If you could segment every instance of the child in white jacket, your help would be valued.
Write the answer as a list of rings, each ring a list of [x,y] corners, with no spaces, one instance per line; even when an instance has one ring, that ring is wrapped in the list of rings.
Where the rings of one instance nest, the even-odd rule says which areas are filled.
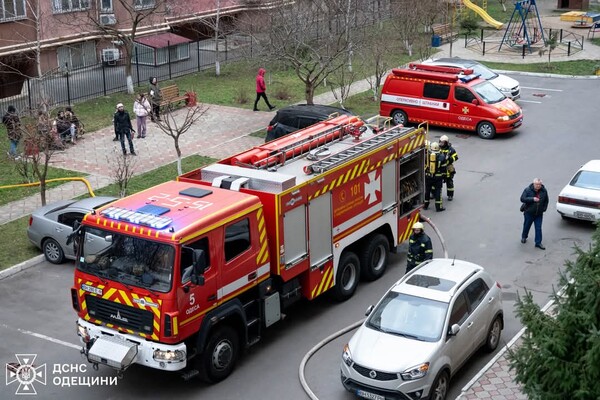
[[[136,115],[138,138],[145,138],[147,130],[146,127],[146,120],[151,110],[151,106],[148,100],[141,92],[137,97],[134,103],[133,110],[134,114]]]

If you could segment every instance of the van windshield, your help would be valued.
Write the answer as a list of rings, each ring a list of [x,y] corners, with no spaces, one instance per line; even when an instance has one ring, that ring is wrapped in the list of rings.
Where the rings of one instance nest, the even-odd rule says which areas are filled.
[[[492,84],[486,81],[473,86],[473,88],[477,94],[482,98],[484,102],[488,104],[492,104],[497,103],[503,101],[506,97]]]
[[[475,74],[479,74],[482,78],[486,80],[490,80],[495,78],[499,75],[484,66],[480,64],[474,64],[468,67],[469,68],[473,69],[473,70]]]

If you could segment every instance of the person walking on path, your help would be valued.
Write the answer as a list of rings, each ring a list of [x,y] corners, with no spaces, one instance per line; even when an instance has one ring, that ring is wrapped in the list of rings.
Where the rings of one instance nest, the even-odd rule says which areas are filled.
[[[114,115],[114,127],[115,131],[119,137],[123,154],[126,155],[127,153],[124,141],[126,137],[127,138],[129,145],[131,155],[136,155],[133,144],[132,137],[132,132],[135,133],[132,126],[130,117],[127,111],[124,110],[124,105],[120,102],[117,106],[117,111]]]
[[[535,178],[532,183],[524,189],[520,199],[522,203],[521,210],[524,216],[523,228],[521,236],[521,243],[526,243],[531,226],[533,223],[535,228],[535,247],[545,251],[545,247],[542,243],[542,230],[543,214],[547,209],[549,200],[547,191],[541,179]]]
[[[432,191],[434,198],[436,211],[439,212],[445,211],[442,200],[442,192],[443,178],[446,173],[446,161],[444,156],[440,151],[440,145],[436,142],[431,143],[427,157],[428,157],[426,168],[425,186],[425,196],[424,209],[428,209]]]
[[[458,156],[456,151],[451,144],[447,135],[442,135],[439,140],[440,151],[445,157],[447,165],[446,169],[446,173],[443,180],[446,184],[447,197],[448,201],[452,201],[454,196],[454,183],[453,178],[456,173],[454,162],[458,160]]]
[[[147,117],[151,109],[151,106],[148,100],[143,93],[140,93],[134,102],[133,111],[136,116],[137,128],[137,138],[146,138],[147,128],[146,123]]]
[[[157,77],[149,77],[149,89],[150,101],[152,105],[151,122],[160,121],[160,103],[162,99],[162,94],[157,82]]]
[[[7,131],[7,135],[10,142],[8,156],[16,160],[20,159],[17,153],[17,149],[22,135],[21,128],[21,124],[20,119],[16,111],[16,108],[12,105],[8,105],[7,111],[3,117],[2,121],[5,126]]]
[[[258,73],[256,77],[256,97],[254,105],[253,111],[259,111],[257,107],[259,99],[262,97],[269,108],[269,110],[273,110],[275,107],[270,104],[266,94],[266,84],[264,78],[266,71],[264,68],[259,68]]]
[[[409,238],[407,260],[407,266],[406,273],[409,272],[422,262],[433,258],[433,252],[431,240],[428,235],[424,231],[424,225],[420,222],[416,222],[412,228],[413,232]]]

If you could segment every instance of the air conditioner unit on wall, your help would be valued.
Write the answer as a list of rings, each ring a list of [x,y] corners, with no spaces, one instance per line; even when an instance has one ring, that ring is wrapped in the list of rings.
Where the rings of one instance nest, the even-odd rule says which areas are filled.
[[[107,49],[102,49],[102,61],[106,63],[115,62],[120,59],[120,53],[119,49],[115,48],[105,48]]]
[[[115,25],[116,23],[116,19],[114,14],[102,14],[99,19],[100,25]]]

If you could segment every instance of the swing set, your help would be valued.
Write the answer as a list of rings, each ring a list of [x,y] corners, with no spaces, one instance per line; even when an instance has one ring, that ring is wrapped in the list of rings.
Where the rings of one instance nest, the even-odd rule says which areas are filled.
[[[544,32],[536,4],[536,0],[524,0],[515,2],[515,8],[508,24],[498,51],[501,51],[503,44],[513,48],[526,46],[529,52],[532,53],[531,46],[540,42],[545,45],[545,37]]]

